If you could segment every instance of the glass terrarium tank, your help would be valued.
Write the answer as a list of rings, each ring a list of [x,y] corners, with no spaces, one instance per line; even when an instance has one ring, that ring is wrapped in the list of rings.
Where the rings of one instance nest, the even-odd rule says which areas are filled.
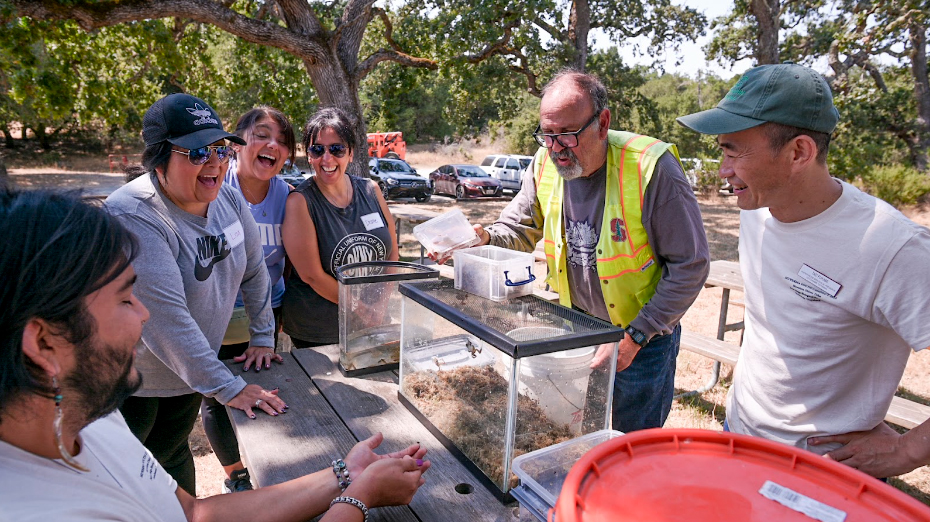
[[[372,261],[349,264],[336,269],[336,277],[339,283],[339,310],[340,354],[339,367],[346,375],[351,376],[397,368],[399,361],[399,351],[401,331],[401,296],[398,291],[398,284],[402,281],[437,278],[438,271],[418,264],[388,261]]]
[[[399,399],[486,485],[503,500],[517,481],[510,469],[516,456],[609,427],[618,340],[622,339],[623,330],[600,320],[531,295],[495,302],[454,288],[451,279],[400,284],[403,303]],[[592,364],[600,346],[609,352],[600,365]]]

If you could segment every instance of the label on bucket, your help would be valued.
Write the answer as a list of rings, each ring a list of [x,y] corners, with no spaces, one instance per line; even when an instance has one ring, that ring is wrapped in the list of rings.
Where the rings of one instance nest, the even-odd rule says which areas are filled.
[[[824,522],[841,522],[845,521],[847,514],[844,512],[770,481],[767,481],[758,492],[768,499],[773,500],[789,508],[806,515],[814,519]]]

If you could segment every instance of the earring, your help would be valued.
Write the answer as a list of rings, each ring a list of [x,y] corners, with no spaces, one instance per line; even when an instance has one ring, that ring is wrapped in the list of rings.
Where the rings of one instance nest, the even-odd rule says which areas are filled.
[[[54,430],[54,438],[61,456],[65,463],[78,471],[89,472],[89,470],[80,464],[70,453],[62,441],[62,425],[63,413],[60,405],[63,397],[56,377],[53,376],[54,397],[56,410],[53,426]]]

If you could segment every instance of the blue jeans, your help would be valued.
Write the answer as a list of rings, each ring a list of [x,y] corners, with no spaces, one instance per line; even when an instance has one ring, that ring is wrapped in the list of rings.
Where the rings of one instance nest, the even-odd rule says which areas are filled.
[[[676,368],[676,359],[680,346],[681,326],[677,325],[672,333],[654,338],[640,350],[628,368],[616,374],[614,389],[612,420],[613,429],[626,433],[649,428],[662,427],[670,411],[674,393],[674,379]]]

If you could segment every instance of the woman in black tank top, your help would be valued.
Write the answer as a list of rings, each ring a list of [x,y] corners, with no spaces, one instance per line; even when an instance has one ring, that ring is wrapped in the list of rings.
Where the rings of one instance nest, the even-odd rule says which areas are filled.
[[[372,180],[348,175],[345,169],[351,164],[356,144],[354,129],[347,114],[340,109],[327,108],[320,111],[309,120],[304,131],[303,143],[315,175],[300,185],[288,198],[282,230],[283,242],[294,269],[287,282],[282,307],[282,324],[297,348],[339,343],[338,309],[338,284],[333,273],[339,266],[355,262],[378,260],[398,260],[397,238],[393,219],[381,192]]]

